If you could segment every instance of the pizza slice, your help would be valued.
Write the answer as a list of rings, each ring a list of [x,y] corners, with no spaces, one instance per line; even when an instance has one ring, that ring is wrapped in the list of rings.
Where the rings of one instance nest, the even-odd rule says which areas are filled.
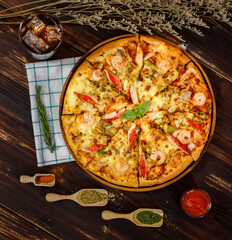
[[[138,144],[136,130],[136,124],[130,121],[130,125],[126,126],[130,128],[127,130],[122,128],[112,137],[107,146],[104,150],[101,155],[95,155],[94,159],[87,165],[87,169],[91,172],[100,177],[112,183],[119,185],[134,187],[138,187],[138,163],[137,159],[138,155]]]
[[[161,110],[166,110],[171,113],[181,111],[187,111],[202,112],[202,114],[210,114],[212,106],[212,99],[210,93],[206,84],[198,68],[192,63],[187,64],[185,70],[181,74],[179,78],[165,89],[159,93],[158,93],[151,99],[151,103],[150,112],[157,112]]]
[[[142,65],[142,53],[138,37],[130,37],[117,40],[107,44],[101,47],[88,56],[87,59],[94,67],[99,69],[105,73],[110,84],[121,93],[131,97],[131,101],[136,104],[137,88],[137,82],[138,78]]]
[[[147,118],[140,122],[139,148],[139,186],[150,186],[163,183],[175,177],[181,173],[193,160],[188,151],[182,145],[174,144],[171,135],[164,132]]]
[[[145,36],[140,37],[141,46],[143,53],[143,67],[141,71],[139,80],[138,85],[138,93],[140,101],[145,101],[151,98],[158,92],[160,92],[173,82],[178,79],[180,75],[184,70],[185,66],[190,60],[180,49],[173,46],[167,43],[153,37]]]
[[[99,116],[87,111],[83,113],[78,115],[62,115],[61,117],[62,121],[62,125],[68,144],[72,150],[72,151],[76,157],[83,166],[87,166],[88,162],[92,160],[97,152],[104,149],[107,145],[111,137],[116,133],[118,129],[111,124],[113,123],[102,120]]]
[[[66,93],[64,100],[62,114],[79,114],[86,110],[94,114],[97,113],[104,113],[105,107],[115,100],[116,97],[120,95],[120,92],[110,84],[108,80],[105,72],[98,68],[96,68],[87,61],[84,61],[77,70],[69,84]]]
[[[174,145],[177,144],[182,145],[196,161],[199,158],[201,153],[205,146],[208,139],[208,135],[210,131],[211,122],[211,118],[210,114],[206,114],[202,112],[197,112],[193,111],[189,112],[183,111],[185,112],[176,112],[168,115],[168,120],[166,117],[166,123],[164,119],[164,121],[160,127],[164,132],[170,135],[170,139]]]

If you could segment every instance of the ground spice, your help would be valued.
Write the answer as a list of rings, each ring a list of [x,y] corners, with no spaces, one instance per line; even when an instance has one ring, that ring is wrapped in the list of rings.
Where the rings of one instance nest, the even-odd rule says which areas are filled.
[[[158,214],[151,211],[143,211],[139,213],[138,213],[136,217],[138,219],[140,223],[145,224],[152,224],[160,222],[162,220],[162,216]]]
[[[91,190],[86,190],[81,193],[81,197],[80,197],[82,202],[86,204],[91,204],[99,202],[108,198],[107,194],[98,192],[99,191]]]
[[[38,175],[36,178],[36,182],[37,184],[42,183],[49,183],[54,181],[54,179],[55,179],[53,175]]]

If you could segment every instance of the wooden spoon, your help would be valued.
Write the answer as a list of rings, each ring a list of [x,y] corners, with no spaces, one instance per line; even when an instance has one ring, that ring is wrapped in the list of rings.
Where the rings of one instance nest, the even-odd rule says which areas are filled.
[[[52,193],[48,193],[45,198],[49,202],[53,202],[61,200],[72,200],[79,204],[79,205],[87,207],[96,207],[105,206],[108,202],[108,191],[104,189],[82,189],[75,193],[70,195],[63,195]],[[93,190],[98,192],[103,193],[107,195],[107,198],[101,201],[94,203],[88,204],[84,203],[81,199],[81,195],[83,191],[87,191],[85,190]]]
[[[163,210],[159,209],[140,208],[139,208],[133,212],[126,214],[116,213],[108,210],[104,210],[101,215],[104,220],[108,220],[121,218],[126,219],[131,221],[138,226],[145,227],[161,227],[163,224]],[[154,213],[156,213],[162,216],[162,218],[160,222],[152,224],[144,224],[140,223],[138,219],[136,218],[138,213],[142,212],[143,211],[151,211]]]

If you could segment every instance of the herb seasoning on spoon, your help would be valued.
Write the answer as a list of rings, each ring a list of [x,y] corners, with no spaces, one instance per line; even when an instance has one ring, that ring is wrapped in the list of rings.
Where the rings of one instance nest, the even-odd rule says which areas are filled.
[[[136,217],[140,223],[145,224],[149,224],[149,225],[160,222],[162,220],[162,216],[158,214],[151,211],[140,211],[142,212],[138,213]]]

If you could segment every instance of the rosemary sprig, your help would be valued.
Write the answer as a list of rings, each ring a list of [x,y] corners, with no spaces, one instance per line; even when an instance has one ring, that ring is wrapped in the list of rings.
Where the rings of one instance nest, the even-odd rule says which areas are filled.
[[[36,86],[36,99],[38,110],[39,116],[42,126],[43,134],[43,138],[45,143],[47,147],[50,151],[52,153],[54,151],[55,147],[54,143],[53,145],[52,137],[50,132],[50,128],[49,127],[47,118],[45,108],[40,98],[41,86],[37,85],[39,86]]]

